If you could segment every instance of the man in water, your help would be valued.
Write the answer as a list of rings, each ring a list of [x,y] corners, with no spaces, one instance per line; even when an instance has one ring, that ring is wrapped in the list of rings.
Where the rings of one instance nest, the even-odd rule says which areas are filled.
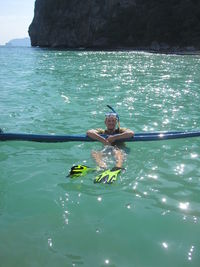
[[[100,141],[103,145],[107,146],[112,147],[112,151],[114,155],[116,161],[115,170],[118,169],[118,170],[123,168],[122,167],[124,159],[124,154],[123,150],[121,150],[117,144],[117,141],[132,137],[134,136],[134,132],[132,130],[128,129],[120,128],[119,126],[119,122],[118,117],[116,113],[113,112],[111,113],[106,114],[105,121],[106,128],[105,130],[101,129],[92,129],[87,131],[87,135],[92,139]],[[92,155],[96,162],[99,167],[105,169],[107,168],[106,161],[105,163],[104,158],[105,150],[101,151],[92,151]],[[106,138],[100,135],[102,135],[103,134],[109,136]],[[116,128],[117,124],[118,121],[118,128]]]
[[[121,172],[125,155],[124,151],[119,147],[123,148],[123,143],[117,141],[123,141],[123,139],[130,138],[134,136],[134,132],[129,129],[120,128],[119,119],[118,115],[113,108],[108,105],[107,106],[114,112],[106,114],[105,122],[106,128],[105,130],[101,129],[95,129],[97,130],[92,129],[87,131],[87,136],[94,140],[100,141],[105,147],[102,151],[92,151],[92,155],[96,162],[99,168],[91,168],[87,166],[83,165],[76,165],[72,167],[70,172],[68,176],[73,177],[77,177],[82,176],[86,174],[90,171],[101,171],[101,173],[96,176],[93,183],[105,183],[110,184],[117,180],[117,175]],[[109,154],[115,157],[115,166],[111,169],[107,169],[107,163],[105,160]],[[118,127],[116,127],[118,122]],[[101,135],[106,135],[104,136]]]

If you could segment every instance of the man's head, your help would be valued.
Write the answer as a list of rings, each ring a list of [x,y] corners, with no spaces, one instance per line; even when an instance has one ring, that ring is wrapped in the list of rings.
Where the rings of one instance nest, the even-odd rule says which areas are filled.
[[[105,124],[108,130],[110,131],[114,131],[117,123],[117,117],[116,113],[107,113],[105,119]]]

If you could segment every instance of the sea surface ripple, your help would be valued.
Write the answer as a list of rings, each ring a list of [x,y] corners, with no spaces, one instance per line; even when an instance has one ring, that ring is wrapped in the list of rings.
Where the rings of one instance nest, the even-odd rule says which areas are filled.
[[[94,173],[75,179],[65,178],[72,164],[85,164],[89,166],[95,166],[91,156],[91,150],[102,148],[101,144],[75,142],[50,144],[27,142],[0,142],[0,257],[2,266],[52,266],[67,267],[72,266],[153,267],[184,266],[198,267],[200,260],[200,138],[195,138],[150,142],[127,143],[128,152],[124,166],[126,170],[114,185],[93,184]],[[106,104],[113,106],[119,114],[122,127],[126,127],[138,132],[200,130],[200,56],[154,54],[143,52],[119,51],[73,51],[24,48],[0,47],[0,86],[1,90],[0,105],[1,109],[0,126],[5,132],[13,132],[51,134],[84,134],[88,129],[104,127],[104,114],[108,111]]]

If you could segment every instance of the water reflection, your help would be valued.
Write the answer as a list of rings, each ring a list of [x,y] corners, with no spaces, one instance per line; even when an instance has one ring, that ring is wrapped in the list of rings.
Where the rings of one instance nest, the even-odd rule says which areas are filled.
[[[198,154],[196,153],[191,153],[190,155],[192,159],[197,158],[198,158]]]
[[[48,238],[48,246],[51,248],[53,245],[52,238]]]
[[[185,173],[184,172],[185,165],[183,164],[181,164],[177,166],[176,165],[175,172],[177,175]]]
[[[194,251],[194,246],[192,245],[188,253],[188,260],[191,261],[192,259],[192,255]]]
[[[168,248],[168,244],[165,242],[162,243],[163,248],[167,249]]]
[[[109,264],[110,262],[109,258],[108,260],[107,258],[105,261],[105,264]]]
[[[127,204],[126,207],[127,209],[131,209],[131,204]]]
[[[68,201],[69,203],[69,194],[67,193],[66,192],[65,197],[61,197],[59,198],[61,206],[63,209],[63,218],[66,225],[70,224],[69,223],[69,217],[70,213],[67,207],[66,208]]]
[[[102,197],[98,197],[97,199],[100,203],[102,201]]]
[[[179,208],[183,210],[187,210],[189,206],[189,203],[188,202],[184,203],[179,202],[181,203],[179,203]]]

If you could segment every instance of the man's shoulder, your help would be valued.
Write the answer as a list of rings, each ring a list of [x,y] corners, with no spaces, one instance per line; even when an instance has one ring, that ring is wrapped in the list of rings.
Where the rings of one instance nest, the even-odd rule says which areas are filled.
[[[125,128],[120,128],[119,131],[119,133],[123,133],[127,131],[129,129]]]
[[[98,129],[95,129],[98,134],[105,134],[105,130],[101,128],[96,128]]]

